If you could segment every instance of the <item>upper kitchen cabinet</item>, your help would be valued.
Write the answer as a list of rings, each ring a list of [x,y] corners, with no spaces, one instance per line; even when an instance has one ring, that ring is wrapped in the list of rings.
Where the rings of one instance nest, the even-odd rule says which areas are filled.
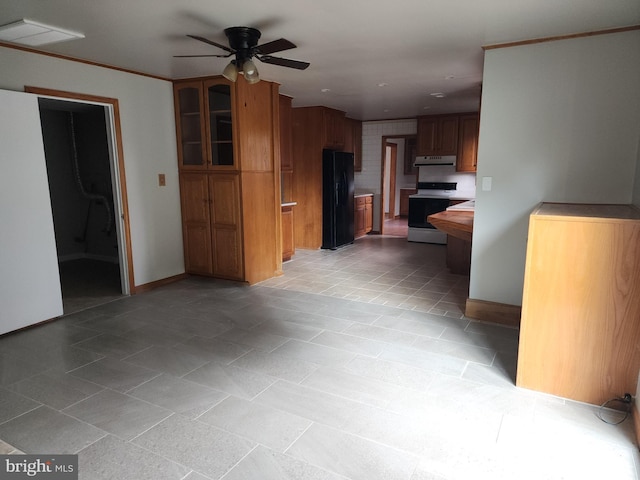
[[[476,172],[477,166],[478,135],[479,131],[479,116],[476,112],[468,114],[460,115],[459,120],[458,149],[456,165],[456,170],[460,172]]]
[[[232,104],[234,94],[235,84],[223,78],[218,78],[202,81],[179,82],[174,85],[174,99],[175,103],[179,166],[183,170],[205,170],[210,169],[227,170],[236,168],[234,151],[233,126],[234,122]]]
[[[292,98],[284,95],[279,95],[280,119],[280,145],[281,167],[281,171],[285,173],[293,171],[292,148]]]
[[[361,121],[349,118],[345,118],[345,127],[343,151],[353,153],[354,155],[354,172],[361,172],[362,168],[362,123]]]
[[[459,119],[457,115],[436,115],[434,116],[422,116],[418,117],[417,135],[417,150],[416,155],[421,156],[444,155],[456,155],[458,146],[458,135]]]
[[[323,143],[324,148],[339,150],[343,149],[345,141],[345,112],[340,111],[324,107],[311,107],[320,109],[320,112],[322,116],[323,136]]]

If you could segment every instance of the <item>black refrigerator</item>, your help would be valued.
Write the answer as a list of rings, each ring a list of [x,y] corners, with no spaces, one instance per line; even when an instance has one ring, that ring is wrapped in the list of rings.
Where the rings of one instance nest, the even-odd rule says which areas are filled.
[[[323,214],[322,249],[334,249],[354,241],[354,153],[341,152],[323,149]]]

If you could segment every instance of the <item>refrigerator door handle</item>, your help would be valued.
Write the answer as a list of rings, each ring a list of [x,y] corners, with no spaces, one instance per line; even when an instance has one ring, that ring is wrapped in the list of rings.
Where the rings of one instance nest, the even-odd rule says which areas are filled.
[[[339,199],[339,189],[340,185],[337,181],[335,184],[335,205],[337,206],[340,204]]]

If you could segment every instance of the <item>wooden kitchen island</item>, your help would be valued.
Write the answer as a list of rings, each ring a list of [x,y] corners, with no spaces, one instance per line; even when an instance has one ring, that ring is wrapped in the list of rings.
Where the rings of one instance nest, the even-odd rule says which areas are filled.
[[[428,216],[427,219],[433,226],[447,234],[447,252],[446,261],[451,273],[468,275],[470,270],[471,254],[471,244],[473,228],[474,211],[443,211]]]

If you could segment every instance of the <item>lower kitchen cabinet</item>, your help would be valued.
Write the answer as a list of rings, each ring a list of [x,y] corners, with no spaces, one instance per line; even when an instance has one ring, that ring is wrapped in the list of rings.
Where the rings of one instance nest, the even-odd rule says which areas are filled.
[[[295,253],[294,223],[293,205],[282,205],[281,209],[282,213],[282,220],[281,224],[282,232],[282,261],[289,261]]]
[[[640,364],[640,250],[640,209],[630,205],[600,205],[543,203],[530,215],[525,272],[516,385],[595,405],[628,392],[635,395]]]
[[[354,228],[354,237],[357,238],[363,236],[372,231],[373,219],[373,195],[360,195],[355,197]]]
[[[235,174],[203,173],[184,173],[180,176],[185,258],[185,268],[188,273],[211,275],[218,277],[239,280],[243,279],[243,263],[241,237],[239,176]]]

